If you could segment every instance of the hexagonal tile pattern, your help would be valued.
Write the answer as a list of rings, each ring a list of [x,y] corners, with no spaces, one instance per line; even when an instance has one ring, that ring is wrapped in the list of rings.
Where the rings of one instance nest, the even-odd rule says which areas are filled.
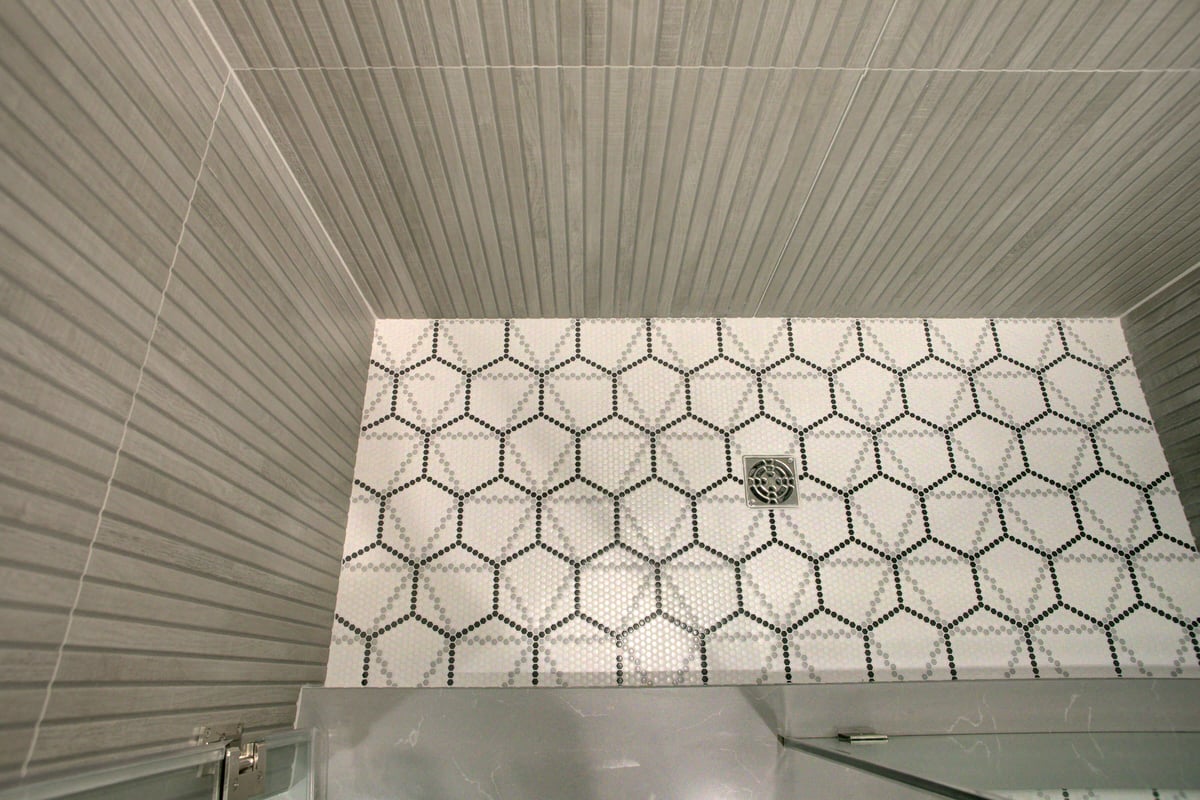
[[[755,375],[725,361],[716,361],[695,371],[689,378],[691,412],[699,419],[724,430],[729,430],[751,419],[759,413],[758,385]]]
[[[462,542],[488,559],[497,560],[505,558],[536,541],[537,502],[527,493],[506,483],[495,483],[465,497],[461,502]]]
[[[931,535],[937,540],[953,548],[970,553],[977,552],[997,539],[1003,532],[998,504],[993,493],[961,478],[955,477],[927,492],[924,497]]]
[[[962,369],[973,369],[994,357],[997,353],[990,321],[982,319],[937,319],[928,321],[929,339],[932,355]]]
[[[391,554],[381,549],[374,549],[347,561],[343,568],[339,585],[338,612],[348,627],[364,633],[373,632],[409,613],[413,579],[413,569]]]
[[[580,569],[579,610],[585,617],[613,632],[620,632],[645,619],[655,612],[657,596],[655,570],[647,561],[624,550],[613,549],[583,564]]]
[[[391,319],[377,321],[372,356],[373,361],[392,370],[403,370],[414,364],[422,362],[433,355],[436,330],[435,323],[429,320],[411,319]]]
[[[1023,320],[653,319],[649,320],[385,320],[378,323],[367,380],[327,679],[331,686],[571,686],[1200,675],[1200,560],[1116,320]],[[796,506],[770,509],[747,506],[741,456],[783,454],[797,459]]]
[[[995,361],[974,372],[973,379],[981,411],[1002,421],[1017,426],[1025,426],[1047,411],[1037,374],[1007,361]]]
[[[1114,394],[1104,371],[1079,359],[1068,356],[1052,366],[1043,374],[1051,409],[1067,418],[1089,425],[1096,423],[1116,409]]]
[[[667,562],[661,569],[662,597],[662,610],[678,622],[698,630],[711,628],[732,614],[737,605],[737,594],[735,574],[727,560],[700,549],[692,549]]]
[[[496,436],[481,424],[473,420],[462,419],[432,435],[429,441],[428,477],[458,492],[465,492],[480,486],[499,473],[499,442]]]
[[[612,493],[620,492],[648,476],[650,472],[650,444],[649,437],[628,423],[614,419],[606,422],[582,435],[580,439],[579,452],[581,476],[599,486],[602,490]]]
[[[543,418],[538,418],[506,434],[504,475],[520,485],[540,493],[564,482],[575,475],[575,437],[562,427]]]
[[[397,419],[384,419],[377,425],[362,432],[359,442],[355,471],[356,479],[370,488],[386,493],[421,476],[425,437]]]
[[[418,571],[416,614],[441,630],[454,634],[483,621],[493,610],[493,566],[463,550],[452,550],[421,566]]]
[[[652,481],[637,488],[619,500],[621,540],[646,557],[653,560],[661,560],[691,542],[693,537],[691,503],[685,495],[659,481]]]
[[[569,358],[575,352],[576,326],[575,320],[553,319],[521,319],[509,321],[506,325],[506,353],[512,358],[537,370],[544,370]]]
[[[631,683],[647,686],[662,685],[681,685],[700,682],[700,638],[661,617],[650,620],[627,635],[626,640],[625,666]]]
[[[618,413],[639,425],[649,428],[658,428],[681,417],[685,413],[686,397],[684,376],[674,370],[656,361],[643,361],[618,375]]]
[[[1081,531],[1075,512],[1076,507],[1069,495],[1033,475],[1025,475],[1006,487],[1001,496],[1001,507],[1009,531],[1020,540],[1048,552],[1056,550],[1078,536]]]
[[[545,406],[548,416],[578,431],[593,425],[615,413],[613,378],[608,374],[590,365],[581,362],[567,363],[545,377]]]
[[[877,427],[898,416],[903,411],[901,386],[898,376],[886,368],[865,359],[850,363],[834,374],[834,395],[839,412],[854,421],[867,426]]]
[[[395,402],[396,406],[395,415],[424,430],[429,430],[461,415],[465,408],[466,382],[464,376],[446,364],[436,361],[427,361],[400,375],[396,383]]]
[[[503,356],[506,324],[503,320],[454,319],[438,321],[438,355],[452,365],[464,370],[475,371]]]
[[[809,318],[791,320],[793,355],[805,363],[823,370],[831,370],[859,355],[861,351],[858,332],[859,324],[855,320],[839,319],[820,319]]]
[[[1133,576],[1124,557],[1091,541],[1081,539],[1054,557],[1055,572],[1060,590],[1073,610],[1101,622],[1110,621],[1134,605],[1137,599],[1133,584]]]
[[[656,441],[658,473],[663,479],[691,493],[698,493],[727,476],[726,459],[726,445],[723,437],[714,433],[712,429],[692,419],[687,419],[658,434]]]
[[[422,480],[388,498],[386,502],[386,519],[382,521],[381,542],[407,556],[416,559],[423,559],[452,544],[457,534],[456,513],[459,504],[451,494],[427,480]]]
[[[1170,471],[1153,426],[1130,417],[1120,415],[1106,421],[1096,428],[1094,433],[1102,467],[1115,475],[1141,484],[1153,483]]]
[[[1053,320],[1027,319],[1014,319],[1012,320],[994,320],[992,324],[1001,353],[1006,357],[1032,370],[1041,370],[1057,360],[1065,351],[1063,325]]]
[[[914,367],[902,376],[907,408],[911,415],[926,422],[945,428],[955,425],[976,412],[976,404],[969,375],[963,371],[940,362],[930,361]]]
[[[824,487],[810,479],[802,479],[797,482],[798,503],[794,512],[780,513],[775,518],[777,536],[779,540],[807,553],[821,555],[840,545],[849,538],[852,523],[851,514],[847,509],[847,499],[844,495]],[[700,524],[702,533],[708,525]]]
[[[1020,474],[1023,469],[1021,446],[1016,432],[1002,424],[985,417],[976,417],[966,421],[952,432],[951,440],[956,470],[966,477],[994,487],[998,487]]]
[[[540,633],[552,624],[566,619],[574,609],[574,580],[572,564],[542,549],[534,548],[501,565],[499,586],[500,592],[499,613],[529,630]]]
[[[1077,490],[1076,495],[1084,531],[1098,540],[1108,542],[1119,547],[1132,547],[1154,533],[1154,523],[1144,491],[1124,481],[1106,474],[1101,474],[1090,480]]]
[[[758,417],[735,430],[730,436],[730,441],[735,470],[743,455],[760,455],[765,454],[798,455],[800,450],[799,434],[789,429],[785,424],[762,417]]]
[[[945,637],[942,632],[917,617],[906,614],[900,614],[883,621],[869,633],[869,642],[876,679],[883,677],[893,680],[946,680],[950,678]]]
[[[545,676],[544,684],[559,686],[600,686],[617,684],[617,673],[620,651],[613,636],[580,619],[573,619],[560,627],[556,627],[541,638],[541,674]]]
[[[489,620],[479,627],[460,636],[454,643],[454,663],[447,681],[451,685],[469,687],[500,687],[527,686],[531,684],[532,653],[532,641],[498,620]]]
[[[741,589],[746,611],[767,622],[782,627],[787,627],[816,611],[819,603],[819,592],[816,569],[812,562],[790,548],[777,545],[767,547],[753,554],[741,567]]]
[[[981,609],[950,630],[949,634],[957,678],[963,679],[981,679],[1031,678],[1039,676],[1030,659],[1026,631],[1016,624],[989,611]]]
[[[804,435],[803,440],[805,471],[815,479],[839,489],[849,489],[877,473],[875,440],[871,433],[841,418],[835,418],[820,424]]]
[[[1049,416],[1037,421],[1022,431],[1021,436],[1030,470],[1040,476],[1067,486],[1077,483],[1098,469],[1091,436],[1085,427],[1057,417]]]
[[[889,479],[878,479],[870,482],[865,486],[855,491],[851,497],[851,517],[857,539],[889,553],[898,553],[908,548],[925,535],[919,494]]]
[[[788,321],[783,319],[749,318],[721,320],[722,352],[729,360],[741,365],[760,370],[790,355],[788,340]]]
[[[764,509],[747,508],[745,489],[741,482],[726,482],[707,492],[696,500],[696,519],[701,543],[721,554],[733,559],[743,559],[753,550],[769,541],[772,537],[771,513]],[[786,519],[794,519],[796,515],[789,514]]]
[[[648,331],[645,321],[629,319],[589,319],[579,321],[580,344],[579,355],[606,370],[621,370],[648,354]]]
[[[651,323],[653,355],[667,363],[684,371],[690,371],[717,357],[720,351],[717,325],[714,320],[692,319],[653,319]]]
[[[616,515],[615,508],[617,502],[611,495],[582,483],[575,483],[555,492],[542,503],[543,511],[541,530],[542,541],[569,558],[577,564],[597,553],[613,541]]]
[[[854,543],[819,563],[819,568],[824,607],[841,618],[862,625],[870,625],[898,606],[893,561]]]
[[[737,617],[705,636],[707,662],[706,666],[708,682],[714,684],[766,684],[786,682],[786,678],[781,637],[757,622],[746,617]]]
[[[538,401],[538,377],[524,368],[508,362],[500,362],[469,377],[469,392],[468,411],[470,415],[495,428],[507,428],[525,420],[537,413]]]
[[[882,472],[920,490],[928,487],[951,473],[949,442],[944,432],[914,418],[905,416],[878,433],[877,439]]]
[[[871,319],[858,322],[863,354],[890,367],[897,369],[905,369],[927,358],[930,354],[929,340],[923,321],[914,319]]]
[[[937,544],[926,543],[905,555],[899,563],[902,598],[906,608],[944,625],[952,625],[980,603],[974,587],[971,560]]]
[[[983,601],[991,610],[1019,621],[1031,620],[1055,602],[1049,563],[1045,557],[1012,541],[1002,541],[977,560]]]
[[[827,374],[800,362],[782,363],[762,376],[764,412],[797,428],[807,428],[828,417],[832,412],[832,395],[830,379]]]

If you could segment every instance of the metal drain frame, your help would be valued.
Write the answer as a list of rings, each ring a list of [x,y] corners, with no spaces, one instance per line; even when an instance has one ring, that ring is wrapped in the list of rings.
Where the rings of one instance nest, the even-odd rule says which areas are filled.
[[[743,463],[743,473],[747,505],[752,508],[782,508],[798,506],[796,470],[796,460],[793,456],[783,455],[744,455],[742,459]],[[768,495],[756,490],[756,486],[761,485],[761,481],[753,479],[754,472],[765,468],[770,474],[768,478],[772,484],[770,488],[774,488],[774,484],[785,482],[790,491],[780,499],[773,500]]]

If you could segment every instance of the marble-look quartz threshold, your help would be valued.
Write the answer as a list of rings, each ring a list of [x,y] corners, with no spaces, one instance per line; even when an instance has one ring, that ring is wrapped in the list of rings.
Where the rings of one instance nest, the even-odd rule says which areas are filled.
[[[336,689],[312,687],[303,690],[296,725],[317,728],[329,756],[323,780],[329,797],[725,797],[927,797],[916,791],[782,746],[780,739],[831,737],[838,728],[865,726],[893,736],[953,733],[970,746],[1004,734],[1143,731],[1200,731],[1200,680],[1060,679],[1051,681],[986,681],[726,687],[529,689]]]

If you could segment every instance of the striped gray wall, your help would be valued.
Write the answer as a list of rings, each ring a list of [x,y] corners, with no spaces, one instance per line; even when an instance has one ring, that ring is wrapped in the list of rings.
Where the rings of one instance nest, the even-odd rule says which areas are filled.
[[[1130,350],[1194,536],[1200,544],[1200,262],[1179,279],[1152,296],[1125,315],[1122,320]]]
[[[16,779],[27,762],[31,774],[87,764],[189,741],[199,723],[244,720],[250,728],[290,727],[299,684],[323,678],[373,317],[236,79],[188,2],[4,3],[0,8],[0,153],[0,307],[0,441],[5,465],[0,486],[0,783]]]
[[[959,0],[668,0],[330,3],[198,0],[198,4],[373,305],[383,317],[774,316],[1115,316],[1192,264],[1200,242],[1200,5],[1193,0],[963,2]]]

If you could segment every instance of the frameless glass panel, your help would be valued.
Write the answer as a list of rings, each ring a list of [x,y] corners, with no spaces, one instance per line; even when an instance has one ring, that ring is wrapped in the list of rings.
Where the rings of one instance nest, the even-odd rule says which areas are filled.
[[[220,769],[225,747],[217,745],[196,748],[169,755],[150,756],[131,763],[98,769],[33,783],[0,791],[0,800],[150,800],[214,800],[220,797]],[[311,774],[312,730],[300,730],[266,736],[266,792],[258,796],[264,800],[312,800],[313,784]]]
[[[267,753],[266,790],[262,800],[312,800],[312,730],[302,730],[266,737]]]
[[[1200,733],[1074,733],[1066,734],[1035,734],[904,736],[873,744],[851,744],[834,739],[788,741],[790,746],[924,788],[936,787],[943,796],[1005,798],[1012,800],[1094,798],[1098,800],[1137,800],[1155,798],[1200,798]]]
[[[209,746],[171,755],[153,756],[126,764],[95,769],[11,788],[0,792],[0,800],[122,800],[145,800],[150,797],[166,800],[210,800],[218,795],[218,769],[224,750],[218,746]]]

